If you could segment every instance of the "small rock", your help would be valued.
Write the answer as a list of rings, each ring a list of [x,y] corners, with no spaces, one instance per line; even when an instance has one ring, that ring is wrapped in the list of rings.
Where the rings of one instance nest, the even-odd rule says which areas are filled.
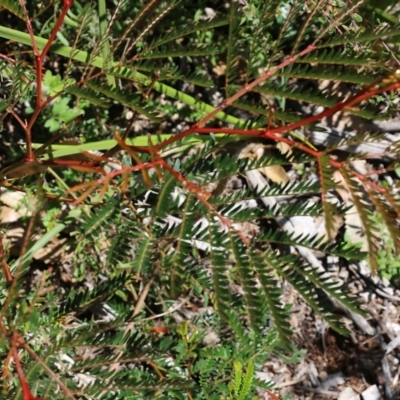
[[[257,378],[260,379],[260,380],[268,383],[273,382],[274,374],[273,374],[269,372],[261,371],[257,371],[256,374]]]
[[[349,274],[349,272],[347,268],[341,268],[339,275],[339,277],[345,281],[347,281]]]
[[[359,400],[360,398],[359,396],[352,388],[348,387],[341,392],[338,398],[338,400]]]
[[[381,398],[380,392],[379,391],[376,385],[372,385],[374,386],[370,386],[369,388],[362,392],[362,396],[363,400],[380,400]]]
[[[325,381],[327,379],[328,375],[326,371],[321,371],[319,375],[319,379],[322,381]]]
[[[20,215],[17,211],[12,208],[6,206],[2,206],[1,208],[0,206],[0,224],[8,224],[13,223],[19,220],[20,216]]]
[[[342,373],[340,371],[339,373],[331,374],[327,376],[327,377],[322,383],[321,387],[326,390],[328,390],[333,387],[336,387],[344,383],[344,378]]]
[[[309,364],[308,374],[311,381],[314,386],[318,386],[319,383],[318,378],[318,372],[314,362],[311,361]]]
[[[387,288],[388,287],[390,286],[390,281],[385,277],[383,277],[382,280],[383,285]]]
[[[218,344],[220,341],[220,339],[214,331],[210,332],[203,338],[203,345],[208,346],[210,346]]]

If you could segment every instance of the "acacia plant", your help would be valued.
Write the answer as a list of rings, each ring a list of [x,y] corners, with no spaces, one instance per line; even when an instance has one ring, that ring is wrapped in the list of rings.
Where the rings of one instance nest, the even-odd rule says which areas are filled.
[[[43,399],[210,398],[253,398],[255,387],[269,387],[253,378],[253,372],[272,351],[291,348],[288,309],[280,300],[280,283],[286,279],[333,330],[346,333],[329,302],[332,298],[352,311],[361,312],[358,304],[326,273],[312,251],[347,259],[368,258],[373,269],[380,242],[374,216],[378,212],[398,249],[400,206],[397,183],[390,186],[354,168],[354,160],[379,157],[384,164],[374,175],[394,173],[399,145],[385,146],[379,154],[343,153],[339,149],[356,148],[362,143],[387,143],[382,136],[360,133],[346,136],[327,145],[315,142],[314,131],[333,137],[333,127],[317,125],[339,113],[360,119],[386,119],[394,109],[394,98],[400,87],[400,75],[396,52],[400,30],[393,15],[362,0],[348,4],[339,1],[255,0],[223,2],[201,12],[188,1],[124,1],[98,2],[0,0],[2,21],[0,35],[4,40],[1,53],[2,97],[0,104],[3,138],[15,143],[21,133],[24,155],[9,147],[0,176],[2,188],[28,194],[30,212],[19,257],[11,256],[5,240],[1,246],[2,268],[1,314],[0,321],[4,392],[8,398]],[[349,210],[335,194],[339,186],[333,175],[340,174],[359,215],[368,248],[368,255],[344,241],[334,222]],[[59,277],[65,261],[42,269],[39,282],[32,278],[35,251],[64,237],[72,271],[66,282]],[[294,179],[271,184],[259,173],[274,165],[282,175],[304,165],[317,179],[300,174]],[[194,299],[209,311],[182,323],[174,313]],[[296,220],[312,221],[323,216],[323,229],[298,230]],[[219,345],[208,349],[202,341],[211,326],[219,336]],[[328,82],[342,85],[347,92],[321,89]],[[55,222],[44,224],[51,211],[55,209]],[[73,146],[61,141],[74,138]]]

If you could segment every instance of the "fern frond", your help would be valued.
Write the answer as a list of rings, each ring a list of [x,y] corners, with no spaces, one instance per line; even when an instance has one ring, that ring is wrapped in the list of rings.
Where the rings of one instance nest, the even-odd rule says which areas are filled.
[[[265,318],[260,311],[263,309],[256,284],[254,273],[254,268],[251,264],[251,260],[247,253],[247,249],[242,240],[233,230],[228,232],[230,244],[236,264],[237,273],[240,278],[240,281],[243,287],[246,306],[250,319],[251,325],[255,332],[259,332]]]
[[[303,265],[300,269],[298,264],[295,263],[291,266],[296,269],[297,272],[305,277],[317,287],[323,290],[332,297],[344,305],[350,310],[356,313],[360,314],[365,315],[365,312],[360,308],[361,304],[357,300],[356,298],[352,297],[342,290],[341,285],[337,282],[335,282],[334,278],[329,274],[325,272],[320,272],[314,267],[310,265]]]
[[[170,210],[172,199],[172,193],[175,188],[176,184],[176,178],[169,174],[164,177],[164,182],[162,186],[158,195],[158,199],[156,207],[152,210],[153,216],[160,218],[165,218]]]
[[[306,301],[308,305],[328,323],[331,328],[342,334],[348,334],[348,330],[338,321],[340,317],[332,313],[332,306],[325,296],[318,292],[303,275],[300,271],[305,267],[297,260],[293,257],[286,256],[276,260],[274,263],[274,267],[278,274],[292,285],[295,289]]]
[[[379,39],[394,37],[400,36],[400,25],[398,25],[393,27],[389,26],[374,32],[368,30],[362,33],[353,35],[346,35],[343,37],[337,37],[325,43],[317,45],[317,48],[329,47],[348,44],[361,43],[365,42],[366,43],[375,41]]]
[[[251,385],[254,375],[254,365],[252,361],[250,360],[247,364],[246,372],[243,378],[243,381],[239,392],[237,398],[239,400],[245,400],[247,397],[249,393]]]
[[[329,157],[325,155],[321,155],[317,160],[319,169],[319,175],[321,187],[321,195],[322,205],[324,209],[324,215],[326,231],[330,240],[332,237],[335,229],[334,226],[335,225],[334,220],[336,209],[335,205],[332,202],[332,192],[336,187],[335,183],[333,180],[333,175],[334,171],[333,168],[329,162]]]
[[[229,278],[228,277],[227,252],[221,245],[226,244],[227,237],[221,240],[219,230],[215,223],[210,222],[208,227],[210,243],[210,256],[212,275],[212,284],[215,295],[215,306],[217,311],[221,318],[227,322],[229,322],[229,317],[227,313],[233,302],[230,292]],[[209,220],[212,221],[213,216],[209,216]]]
[[[106,264],[118,269],[127,267],[128,268],[132,267],[131,258],[137,242],[141,239],[144,231],[146,231],[146,227],[141,223],[135,219],[121,218],[117,222],[115,235],[111,238],[111,242],[106,255]]]
[[[24,11],[19,2],[18,2],[11,0],[1,0],[0,3],[0,7],[4,8],[16,16],[25,21],[26,20],[26,16]]]
[[[65,89],[67,93],[73,94],[75,96],[79,98],[82,98],[88,101],[101,107],[108,107],[109,105],[107,101],[103,98],[99,97],[98,92],[85,88],[78,87],[74,86],[70,86]]]
[[[365,258],[366,254],[360,251],[358,247],[351,247],[344,243],[340,244],[336,243],[323,243],[324,239],[317,236],[299,235],[295,233],[288,234],[290,233],[274,230],[270,230],[259,236],[259,240],[263,242],[270,243],[285,244],[291,246],[299,246],[308,248],[312,250],[334,255],[348,259],[360,260]]]
[[[293,88],[289,91],[287,88],[283,88],[275,87],[268,85],[266,85],[261,88],[257,88],[253,91],[267,95],[271,95],[295,100],[304,101],[313,104],[323,106],[328,108],[333,106],[338,103],[342,99],[335,98],[331,95],[328,99],[326,95],[322,95],[316,92],[312,88],[307,91],[301,88]],[[346,112],[368,119],[375,119],[375,112],[366,110],[360,110],[352,108],[347,108]]]
[[[400,218],[400,199],[398,199],[397,195],[396,197],[398,189],[396,186],[394,187],[386,190],[385,195],[386,198],[395,213],[397,218]]]
[[[159,59],[171,57],[189,57],[206,56],[210,56],[218,53],[219,49],[213,46],[201,47],[198,46],[191,49],[189,48],[164,47],[159,49],[158,48],[154,50],[150,53],[144,52],[135,59],[140,60],[146,60]]]
[[[294,64],[291,66],[284,69],[275,76],[280,76],[300,79],[323,80],[337,81],[365,85],[373,83],[377,78],[358,71],[347,69],[343,65],[337,66],[329,66],[329,68],[323,65],[313,66],[305,64]]]
[[[245,201],[257,198],[270,197],[285,196],[294,197],[319,194],[321,188],[319,182],[314,180],[305,180],[300,182],[293,181],[289,181],[286,185],[272,184],[256,191],[252,189],[247,189],[234,192],[228,195],[222,195],[214,198],[210,198],[209,203],[216,205],[234,204],[240,201]],[[287,207],[292,207],[292,205],[288,203]],[[309,206],[304,203],[305,208]],[[284,204],[278,207],[285,207]]]
[[[232,3],[229,18],[229,33],[227,47],[227,55],[225,77],[226,75],[225,86],[228,96],[230,92],[229,84],[232,79],[237,76],[238,64],[239,64],[238,55],[238,48],[235,44],[236,40],[237,40],[240,21],[240,16],[238,10],[239,4],[236,2]]]
[[[359,159],[364,157],[364,154],[357,153],[357,146],[358,146],[364,143],[384,143],[388,143],[384,133],[378,133],[358,135],[357,133],[346,132],[346,135],[339,136],[337,141],[334,140],[326,146],[327,152],[336,150],[341,147],[353,147],[354,149],[353,154],[348,157],[348,160],[355,159]],[[333,132],[334,134],[337,132]]]
[[[209,21],[199,21],[195,23],[189,25],[185,25],[181,27],[177,27],[170,32],[158,38],[152,40],[146,49],[147,50],[151,50],[155,48],[184,37],[193,33],[205,31],[210,30],[214,28],[224,26],[228,24],[228,20],[225,18],[215,18]]]
[[[146,271],[151,266],[154,264],[154,260],[157,258],[158,240],[155,239],[144,234],[141,234],[142,237],[137,245],[137,249],[134,261],[131,264],[132,269],[138,274],[142,273],[142,271]],[[126,265],[123,267],[130,267],[130,265]]]
[[[289,314],[283,305],[280,300],[281,294],[277,280],[273,275],[272,270],[269,264],[271,259],[277,259],[277,254],[271,251],[268,251],[264,253],[262,257],[258,254],[252,251],[251,259],[256,271],[257,277],[261,285],[263,299],[266,302],[268,311],[271,315],[274,322],[275,328],[284,347],[289,349],[291,346],[289,339],[291,331],[288,321]]]
[[[184,274],[190,270],[193,264],[191,250],[192,252],[192,247],[193,229],[195,221],[195,216],[194,212],[197,200],[195,196],[191,194],[189,194],[185,202],[182,212],[182,221],[179,225],[174,233],[174,237],[177,237],[177,242],[173,256],[171,258],[171,263],[173,267],[170,278],[171,292],[174,299],[182,290]]]
[[[259,103],[253,103],[250,101],[246,102],[240,101],[235,101],[233,105],[237,108],[248,112],[254,115],[259,115],[265,117],[255,121],[249,121],[249,126],[253,129],[260,128],[264,128],[268,125],[268,121],[270,117],[270,108],[260,108]],[[296,122],[301,119],[299,116],[292,113],[280,110],[276,110],[274,114],[274,118],[280,121],[289,122]]]
[[[115,198],[111,198],[107,197],[104,202],[105,206],[100,208],[98,211],[94,209],[92,213],[92,216],[86,219],[85,224],[81,227],[86,236],[92,235],[94,233],[102,226],[109,222],[112,217],[118,206],[118,200]]]
[[[393,199],[393,196],[387,197],[386,193],[381,194],[366,185],[365,190],[367,191],[370,200],[381,217],[387,229],[390,234],[394,244],[394,250],[396,253],[400,252],[400,225],[399,227],[400,216],[395,214],[393,205],[396,207],[400,200],[395,201],[394,204],[388,202],[386,198]]]
[[[238,171],[241,172],[258,169],[272,165],[286,165],[290,163],[285,156],[279,153],[273,153],[259,159],[239,158],[237,156],[225,155],[219,155],[214,158],[209,156],[198,160],[197,159],[188,161],[185,165],[186,172],[192,175],[201,177],[202,181],[211,182],[226,179],[237,174]]]
[[[154,122],[158,122],[161,120],[155,116],[155,113],[143,107],[139,106],[141,99],[140,94],[130,94],[116,87],[112,87],[93,80],[84,82],[91,89],[100,93],[108,98],[115,100],[131,108],[141,114],[145,116],[150,120]]]
[[[285,217],[285,218],[305,216],[318,217],[322,215],[325,209],[320,202],[313,204],[309,202],[300,201],[295,203],[278,203],[271,207],[259,208],[257,202],[253,201],[245,201],[241,200],[240,202],[235,202],[218,209],[222,214],[228,216],[234,222],[257,220],[265,218],[270,218]],[[348,208],[349,207],[343,205],[338,207],[333,206],[332,211],[333,215],[344,215]]]
[[[90,308],[92,305],[102,301],[105,301],[114,295],[117,290],[123,288],[126,284],[130,282],[132,278],[128,274],[120,273],[114,276],[112,280],[97,284],[92,290],[85,289],[87,290],[72,291],[69,295],[68,299],[60,305],[60,307],[57,311],[57,315],[61,317],[73,312],[83,312]]]
[[[370,65],[375,62],[368,57],[362,56],[357,56],[353,54],[347,55],[343,49],[338,50],[334,49],[324,49],[322,50],[313,52],[305,56],[300,59],[296,60],[296,63],[319,64],[331,65],[334,64],[344,66],[360,66]]]
[[[200,73],[194,72],[192,73],[182,74],[177,76],[177,79],[196,85],[201,87],[210,88],[212,87],[214,83],[206,76]]]
[[[346,168],[342,166],[341,172],[346,182],[352,197],[353,201],[361,220],[363,227],[363,232],[368,244],[368,250],[370,264],[373,271],[378,269],[376,258],[379,248],[379,244],[380,240],[379,235],[380,230],[373,218],[373,212],[370,199],[367,197],[364,189],[355,178],[351,176],[350,171]]]

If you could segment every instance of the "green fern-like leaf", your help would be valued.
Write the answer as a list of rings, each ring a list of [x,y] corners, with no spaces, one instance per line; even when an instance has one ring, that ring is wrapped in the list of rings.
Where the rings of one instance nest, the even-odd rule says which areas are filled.
[[[364,311],[360,307],[361,304],[354,298],[347,295],[341,286],[336,282],[335,282],[334,278],[327,273],[323,272],[322,273],[318,272],[315,268],[310,265],[304,265],[298,270],[298,264],[293,264],[299,274],[301,274],[311,282],[317,287],[323,290],[335,299],[344,305],[350,310],[356,313],[360,314],[365,315]]]
[[[392,201],[392,203],[387,203],[387,198],[390,200],[394,200],[393,196],[383,196],[375,191],[374,189],[367,186],[365,189],[367,191],[370,200],[381,217],[387,229],[390,234],[394,244],[394,251],[399,253],[400,249],[400,228],[398,222],[398,215],[395,214],[396,205],[399,201]]]
[[[135,259],[132,263],[133,270],[139,274],[149,268],[149,266],[152,266],[157,255],[157,240],[150,237],[146,237],[146,235],[143,235],[138,244],[137,253]]]
[[[259,311],[263,309],[261,305],[261,301],[256,284],[253,267],[251,264],[251,260],[247,254],[247,250],[242,239],[233,231],[229,231],[229,239],[236,265],[237,272],[244,289],[244,295],[246,303],[246,307],[250,318],[252,328],[257,332],[260,330],[260,327],[263,323],[264,318]]]
[[[243,378],[243,381],[241,389],[239,393],[238,394],[238,400],[245,400],[249,393],[251,385],[254,375],[254,365],[252,361],[249,361],[246,367],[246,372]]]
[[[325,96],[318,93],[311,89],[308,92],[303,89],[294,89],[288,90],[287,88],[283,88],[267,87],[269,86],[254,90],[267,95],[272,95],[295,100],[304,101],[312,104],[319,105],[329,108],[332,107],[341,100],[336,98],[336,99],[331,96],[328,98]],[[375,119],[374,111],[362,110],[349,109],[345,111],[347,111],[351,114],[357,115],[364,118],[371,119]]]
[[[272,261],[277,258],[277,254],[271,251],[268,251],[262,256],[254,252],[252,254],[252,263],[255,267],[257,273],[257,277],[260,282],[262,290],[263,299],[267,304],[267,308],[273,319],[275,327],[283,346],[290,350],[290,343],[289,338],[291,334],[291,330],[288,321],[288,314],[284,307],[280,301],[281,293],[279,289],[279,285],[276,279],[273,275],[273,270],[269,264]]]
[[[301,262],[293,257],[281,257],[281,259],[277,259],[273,264],[274,268],[280,276],[290,283],[296,290],[306,301],[309,306],[318,314],[322,316],[333,329],[343,334],[347,334],[348,332],[339,321],[339,317],[332,313],[332,306],[327,302],[325,297],[321,295],[309,281],[299,272],[302,268]]]
[[[317,48],[321,48],[341,45],[358,43],[365,42],[370,42],[374,41],[378,39],[394,37],[400,36],[400,26],[396,26],[392,27],[388,26],[387,27],[373,32],[369,31],[364,32],[359,34],[351,35],[347,35],[343,38],[336,38],[324,44],[319,44]]]
[[[173,267],[170,280],[171,284],[171,292],[174,298],[182,290],[183,284],[183,280],[185,273],[190,269],[190,265],[192,262],[192,256],[191,252],[192,248],[192,240],[193,236],[192,233],[195,220],[195,215],[194,211],[196,206],[196,198],[192,195],[189,194],[185,202],[182,218],[182,221],[177,228],[176,236],[178,240],[175,248],[175,252],[171,259],[171,263]]]
[[[105,206],[100,208],[99,210],[93,210],[92,216],[88,218],[82,228],[86,235],[90,235],[97,231],[100,227],[105,225],[112,217],[117,208],[118,200],[114,198],[105,198]]]
[[[97,105],[101,107],[108,107],[108,104],[106,100],[99,97],[97,92],[89,89],[72,86],[70,86],[66,88],[67,92],[72,94],[76,96],[77,97],[82,98],[91,102],[92,103]]]
[[[343,50],[327,49],[322,50],[314,52],[296,61],[298,63],[316,64],[329,65],[362,66],[372,62],[368,57],[362,56],[354,56],[354,53],[347,57],[343,54]]]
[[[368,244],[368,251],[370,264],[373,270],[377,270],[378,268],[376,257],[379,247],[379,237],[378,235],[380,231],[378,226],[373,220],[373,214],[370,205],[370,199],[367,197],[363,187],[360,183],[351,176],[349,170],[345,168],[341,168],[342,175],[346,182],[351,194],[353,201],[361,220],[364,229],[364,233]]]
[[[172,57],[186,57],[209,56],[215,54],[219,52],[218,48],[214,47],[206,46],[208,47],[194,47],[193,49],[185,48],[186,49],[172,47],[166,48],[162,48],[154,50],[150,53],[145,52],[136,58],[139,60],[145,60],[158,59]]]
[[[209,21],[199,21],[195,23],[188,25],[183,26],[173,30],[165,35],[159,38],[153,40],[149,45],[149,50],[166,44],[167,43],[172,42],[185,36],[198,32],[206,31],[214,28],[224,26],[228,24],[227,18],[215,18]]]
[[[333,173],[333,169],[329,163],[329,158],[324,155],[318,158],[319,172],[321,187],[322,204],[324,209],[324,213],[326,230],[328,237],[332,237],[334,232],[334,220],[336,208],[332,201],[331,195],[331,191],[335,189],[335,185],[332,179]]]
[[[336,243],[324,243],[324,239],[317,236],[309,236],[301,234],[291,233],[291,234],[285,232],[269,230],[260,236],[260,240],[267,243],[271,243],[284,244],[292,246],[299,246],[308,248],[312,250],[347,258],[348,259],[365,259],[366,254],[360,251],[358,247],[349,247],[344,243],[340,244]]]
[[[25,21],[26,17],[26,16],[23,9],[19,3],[12,0],[1,0],[0,3],[0,7],[4,8],[21,19]]]
[[[233,3],[231,9],[229,20],[229,28],[228,47],[227,45],[228,51],[226,65],[226,90],[230,82],[233,77],[237,76],[238,62],[237,46],[234,45],[235,40],[237,40],[240,18],[238,11],[238,3]]]
[[[230,293],[230,288],[228,274],[227,253],[223,246],[223,242],[225,242],[226,238],[221,241],[218,237],[219,233],[216,225],[212,223],[209,226],[210,248],[210,257],[212,273],[212,282],[215,295],[215,305],[218,312],[225,321],[229,322],[229,317],[226,312],[232,303],[232,297]]]
[[[159,193],[156,207],[153,210],[153,215],[162,218],[166,217],[170,209],[171,204],[172,200],[172,192],[175,188],[176,184],[176,178],[169,174],[164,177],[164,182]]]
[[[86,84],[89,88],[100,93],[106,97],[117,101],[131,108],[141,114],[145,116],[154,122],[159,122],[159,118],[156,117],[154,113],[150,111],[143,107],[139,106],[142,97],[138,94],[131,95],[118,88],[113,88],[92,80],[93,81],[87,81]]]
[[[349,70],[342,65],[338,66],[330,65],[329,67],[322,65],[312,67],[311,65],[299,65],[293,64],[293,65],[282,70],[277,76],[280,76],[301,79],[324,80],[336,81],[367,85],[373,83],[377,78],[366,74],[361,74],[357,71]]]

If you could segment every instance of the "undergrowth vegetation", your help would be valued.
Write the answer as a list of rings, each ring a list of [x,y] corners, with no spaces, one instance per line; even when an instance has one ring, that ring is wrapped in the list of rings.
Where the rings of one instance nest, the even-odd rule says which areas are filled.
[[[379,134],[355,130],[365,120],[386,120],[397,112],[400,71],[397,59],[400,36],[398,12],[391,12],[391,3],[368,2],[261,0],[215,2],[197,1],[47,1],[0,0],[1,76],[0,102],[3,156],[0,177],[3,193],[22,193],[19,208],[24,231],[18,246],[10,238],[11,225],[2,224],[0,347],[4,399],[252,399],[262,392],[272,394],[272,385],[257,378],[263,362],[274,353],[293,362],[300,356],[290,341],[289,306],[281,301],[282,282],[289,282],[307,302],[337,333],[347,333],[331,304],[335,300],[353,312],[362,312],[357,301],[342,289],[324,267],[324,256],[336,256],[343,261],[367,258],[374,272],[382,264],[383,232],[394,258],[400,246],[398,181],[383,182],[379,175],[396,176],[400,145]],[[359,217],[363,248],[346,237],[346,225],[342,223],[351,207]],[[359,171],[355,162],[367,159],[381,160],[374,173]],[[380,143],[379,152],[366,152],[360,145]],[[333,119],[339,116],[346,128],[334,127]]]

